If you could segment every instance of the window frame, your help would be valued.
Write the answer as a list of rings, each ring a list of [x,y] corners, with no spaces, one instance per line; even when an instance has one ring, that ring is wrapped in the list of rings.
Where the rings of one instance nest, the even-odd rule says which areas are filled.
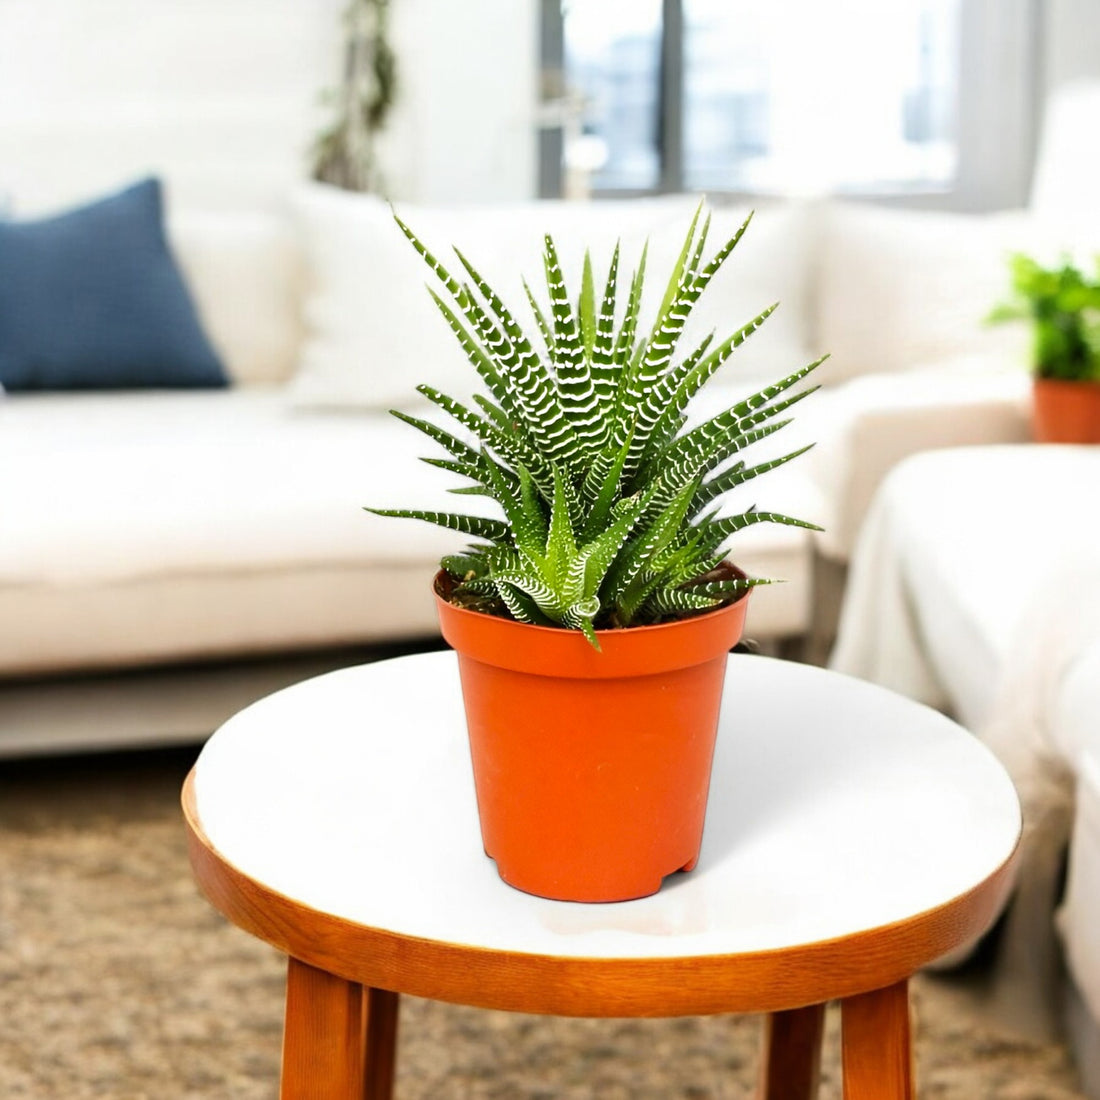
[[[1042,101],[1043,7],[1041,0],[960,0],[959,61],[957,132],[958,158],[954,180],[946,186],[920,185],[846,191],[837,196],[849,201],[869,201],[891,205],[970,211],[1003,209],[1027,205],[1034,168]],[[633,189],[599,189],[592,197],[617,198],[683,191],[684,27],[683,0],[662,0],[659,108],[657,143],[660,171],[657,187]],[[564,24],[562,0],[540,0],[542,95],[544,105],[560,98],[567,92],[564,67]],[[540,197],[560,197],[564,191],[563,128],[550,121],[540,126],[538,179]],[[737,189],[708,191],[714,196],[733,199],[772,197]]]

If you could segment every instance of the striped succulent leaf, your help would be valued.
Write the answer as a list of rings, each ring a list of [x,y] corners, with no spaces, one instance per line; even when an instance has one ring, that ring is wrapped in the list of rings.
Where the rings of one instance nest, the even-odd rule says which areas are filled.
[[[482,496],[493,498],[493,493],[489,488],[479,482],[478,484],[449,488],[447,491],[452,494],[459,495]],[[467,476],[458,471],[451,472],[459,472],[461,476]]]
[[[633,441],[627,463],[627,473],[633,472],[646,445],[652,425],[660,411],[654,404],[654,388],[671,361],[679,335],[696,300],[690,297],[696,273],[691,265],[695,257],[693,246],[698,221],[702,208],[701,204],[696,210],[679,256],[673,268],[658,315],[647,341],[639,350],[640,354],[620,381],[617,414],[621,428],[628,423],[633,427]]]
[[[500,521],[478,516],[422,510],[367,508],[370,512],[382,516],[419,519],[452,530],[475,537],[498,541],[510,539],[511,532],[507,524]]]
[[[692,610],[704,610],[715,606],[716,602],[725,603],[756,586],[777,583],[773,580],[764,578],[747,578],[709,584],[684,587],[672,587],[660,590],[649,601],[653,614],[671,614]]]
[[[471,446],[435,424],[399,410],[394,410],[391,414],[400,420],[416,428],[447,450],[459,461],[476,464],[478,459],[478,451]]]
[[[507,385],[491,356],[457,317],[453,309],[430,287],[429,292],[461,345],[471,363],[492,395],[503,405],[512,405],[511,396]],[[467,315],[477,317],[482,311],[472,306],[466,311]],[[479,322],[476,326],[480,334],[486,331]],[[488,320],[484,318],[486,325]]]
[[[483,583],[477,579],[487,571],[487,564],[483,553],[476,553],[472,550],[463,553],[446,555],[441,559],[441,567],[454,576],[461,579],[466,583],[476,584]]]
[[[746,577],[702,584],[697,584],[689,586],[688,590],[694,594],[706,596],[712,598],[723,598],[757,586],[778,583],[774,580],[765,578]]]
[[[683,414],[691,399],[744,341],[763,324],[777,306],[771,305],[728,338],[715,350],[703,357],[713,340],[713,334],[707,337],[700,346],[679,365],[664,375],[657,384],[657,403],[660,410],[657,420],[651,430],[648,451],[658,453],[665,443],[676,434],[682,421]]]
[[[500,426],[474,413],[454,399],[427,385],[419,385],[416,390],[450,415],[513,466],[526,466],[540,487],[548,489],[552,485],[551,466],[544,456],[522,435],[507,432]]]
[[[527,593],[504,581],[497,580],[493,582],[493,586],[512,617],[518,621],[536,625],[553,625],[553,621],[548,619],[542,612],[535,600]]]
[[[716,498],[756,477],[779,467],[809,451],[815,444],[809,444],[794,451],[751,467],[746,467],[745,462],[740,462],[705,482],[700,487],[693,502],[696,514]]]
[[[740,412],[742,406],[738,405],[712,418],[676,439],[660,457],[660,462],[675,467],[680,466],[693,471],[692,477],[708,472],[746,446],[746,437],[766,422],[811,394],[818,387],[811,387],[772,405],[759,405],[751,411]],[[658,462],[653,462],[650,469],[658,469]]]
[[[594,375],[597,367],[602,367],[609,380],[614,382],[615,318],[618,284],[618,274],[621,246],[617,241],[612,255],[598,318],[595,337],[591,354]]]
[[[505,335],[499,357],[504,378],[509,382],[511,391],[533,439],[548,459],[567,464],[578,456],[580,446],[574,426],[576,421],[568,418],[562,406],[558,385],[503,302],[460,252],[456,249],[456,254],[498,319]]]
[[[586,256],[587,294],[582,293],[580,304],[585,307],[574,312],[569,301],[555,246],[551,238],[546,236],[544,260],[554,326],[554,364],[563,412],[573,426],[573,434],[580,447],[562,460],[580,463],[598,447],[604,431],[592,370],[592,357],[596,336],[590,256]]]
[[[655,616],[674,616],[710,610],[722,603],[728,601],[694,593],[682,588],[668,588],[654,592],[647,603]]]
[[[622,500],[620,489],[624,465],[629,452],[630,435],[621,446],[617,455],[609,461],[604,461],[603,452],[592,466],[589,476],[584,484],[585,497],[592,498],[585,524],[584,535],[591,537],[607,523],[615,505]]]
[[[672,542],[680,531],[694,494],[695,486],[688,483],[640,534],[628,544],[608,578],[606,598],[620,608],[622,618],[628,625],[644,600],[645,571]]]
[[[734,533],[754,524],[765,522],[805,528],[818,531],[823,530],[818,525],[779,513],[764,511],[749,510],[732,516],[712,520],[704,532],[706,540],[720,543]]]
[[[556,348],[554,332],[526,279],[523,279],[523,285],[528,301],[547,352],[553,360]]]
[[[481,480],[481,471],[477,465],[454,460],[435,457],[422,457],[421,460],[427,464],[446,471],[477,481]],[[452,488],[447,491],[454,493],[470,492],[470,486],[457,488]]]
[[[670,284],[657,332],[651,340],[640,370],[632,381],[631,392],[640,391],[633,445],[627,464],[627,473],[632,472],[642,463],[648,452],[650,439],[659,420],[667,416],[676,417],[686,405],[687,401],[745,338],[758,327],[774,309],[774,305],[728,339],[713,357],[703,362],[703,368],[695,374],[696,365],[690,358],[686,372],[693,385],[670,412],[670,402],[678,387],[677,371],[669,369],[675,348],[692,309],[714,276],[742,238],[752,218],[751,213],[718,253],[701,272],[698,268],[710,223],[709,215],[693,244],[694,229],[699,216],[697,210],[677,266],[678,278],[675,288]],[[664,385],[671,374],[673,379]]]
[[[545,546],[548,534],[546,518],[538,502],[531,477],[524,467],[520,466],[518,482],[489,459],[485,464],[488,486],[501,506],[511,530],[512,541],[522,555],[533,556],[541,552]]]
[[[634,352],[635,342],[640,314],[641,298],[645,279],[648,249],[648,243],[643,247],[638,265],[632,277],[623,321],[615,344],[614,361],[618,369],[608,379],[615,384],[611,394],[614,398],[621,376],[623,365],[629,361]]]
[[[792,391],[819,363],[812,363],[688,431],[684,427],[688,403],[774,310],[772,305],[716,345],[713,333],[681,359],[677,348],[690,313],[750,225],[748,218],[708,261],[705,254],[711,219],[700,206],[693,217],[655,317],[645,330],[640,317],[648,249],[644,249],[628,282],[620,281],[621,249],[617,244],[599,284],[592,257],[586,252],[578,295],[571,299],[555,242],[545,236],[543,261],[548,307],[541,306],[530,285],[522,283],[540,339],[534,343],[498,293],[456,248],[465,280],[453,276],[399,218],[397,223],[441,284],[432,297],[488,393],[475,395],[477,411],[426,385],[417,389],[480,442],[476,447],[428,420],[401,412],[394,413],[447,452],[424,460],[467,481],[452,492],[492,497],[504,519],[413,509],[371,509],[379,514],[421,519],[483,541],[441,561],[455,581],[455,597],[475,608],[509,615],[521,621],[581,630],[597,646],[597,630],[647,623],[717,607],[764,580],[757,578],[713,580],[725,556],[724,541],[743,528],[765,521],[814,529],[814,524],[756,508],[723,518],[713,506],[728,491],[794,459],[808,447],[749,465],[734,456],[788,424],[781,415],[817,387]]]
[[[708,466],[709,458],[707,451],[695,450],[689,455],[674,463],[670,462],[661,469],[647,486],[653,488],[647,519],[661,511],[684,486],[706,473],[712,466]],[[789,419],[770,423],[747,432],[728,443],[726,458],[766,438],[789,424]],[[719,465],[722,460],[715,460],[714,465]]]
[[[596,325],[595,285],[590,251],[586,251],[583,262],[581,287],[576,310],[580,325],[580,329],[586,360],[590,362],[595,341]]]

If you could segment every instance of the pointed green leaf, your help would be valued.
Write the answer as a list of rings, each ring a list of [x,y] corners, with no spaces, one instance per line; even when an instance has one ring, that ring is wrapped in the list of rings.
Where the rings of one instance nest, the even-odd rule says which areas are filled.
[[[592,486],[586,481],[585,490],[596,494],[583,528],[582,538],[591,538],[606,525],[612,506],[619,497],[622,473],[630,447],[632,435],[628,434],[627,438],[620,447],[618,453],[608,465],[599,460],[605,458],[602,454],[592,468],[589,475],[595,479],[602,477],[602,483],[594,479]]]
[[[579,473],[587,456],[596,450],[606,430],[601,420],[600,409],[594,385],[590,353],[586,350],[587,336],[582,336],[585,320],[575,316],[570,304],[558,255],[552,239],[548,234],[545,238],[544,266],[554,325],[554,361],[561,407],[571,426],[577,449],[567,452],[559,451],[557,456],[572,472]],[[589,278],[591,282],[591,266],[589,260]]]
[[[382,516],[417,519],[476,537],[499,541],[509,538],[509,530],[508,525],[500,521],[477,516],[420,510],[394,509],[383,509],[367,507],[363,510]]]
[[[461,252],[456,248],[455,253],[502,326],[505,340],[497,354],[502,370],[528,431],[548,459],[570,465],[579,455],[581,447],[573,426],[563,410],[555,381],[504,303]]]
[[[530,492],[531,479],[526,470],[521,466],[519,479],[509,478],[492,460],[486,460],[485,467],[489,486],[493,491],[493,495],[504,511],[511,529],[512,541],[521,553],[531,556],[541,556],[546,541],[546,523],[536,500]],[[529,491],[525,491],[522,486],[525,481]]]
[[[553,471],[554,477],[554,495],[546,548],[547,575],[556,585],[565,582],[569,565],[576,556],[577,550],[566,494],[564,477],[556,466]]]
[[[656,338],[665,322],[672,306],[680,292],[688,265],[688,259],[692,252],[696,228],[704,204],[700,201],[693,216],[679,256],[672,269],[653,329],[651,341]]]
[[[537,300],[526,279],[522,279],[522,283],[538,327],[549,355],[553,358],[554,352],[554,334]]]
[[[433,289],[429,288],[429,292],[478,374],[497,400],[507,404],[510,400],[505,381],[491,358],[459,319],[449,305]],[[477,315],[477,310],[469,306],[466,311],[467,316]],[[484,334],[483,328],[478,326],[479,334]]]
[[[596,336],[596,321],[595,290],[591,254],[586,250],[583,264],[581,288],[577,312],[579,320],[582,344],[589,359],[591,358]]]
[[[417,429],[442,446],[452,454],[458,460],[476,465],[479,453],[471,446],[455,437],[444,429],[426,420],[406,413],[400,410],[390,410],[390,415]]]
[[[696,512],[702,509],[711,501],[738,486],[762,474],[770,471],[800,456],[813,448],[814,444],[810,444],[777,458],[746,469],[743,462],[703,483],[696,496],[693,506]]]
[[[717,599],[725,599],[758,586],[779,583],[771,579],[750,577],[745,579],[740,578],[689,586],[687,590],[696,594]]]
[[[651,461],[657,452],[677,431],[683,414],[691,399],[744,341],[762,325],[777,306],[771,305],[728,338],[705,358],[701,357],[711,342],[709,337],[682,363],[660,379],[655,385],[650,407],[657,415],[651,430],[645,451],[638,460],[642,466]],[[814,369],[815,363],[796,376],[792,376],[790,384]]]
[[[749,526],[763,522],[799,527],[820,532],[821,527],[813,523],[774,512],[752,510],[712,521],[707,532],[708,536],[722,541],[730,535]]]

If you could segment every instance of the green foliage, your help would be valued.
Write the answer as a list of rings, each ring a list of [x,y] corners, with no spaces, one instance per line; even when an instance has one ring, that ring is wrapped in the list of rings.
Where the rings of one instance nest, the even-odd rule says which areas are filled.
[[[645,250],[630,280],[620,283],[618,247],[604,280],[598,280],[586,253],[578,298],[570,299],[553,240],[545,238],[544,266],[549,308],[545,310],[525,285],[539,335],[532,339],[464,255],[455,251],[464,275],[452,276],[399,218],[398,224],[438,279],[447,295],[432,295],[488,392],[475,398],[477,411],[424,385],[417,389],[476,438],[477,448],[421,418],[394,413],[448,451],[449,458],[427,460],[470,481],[454,492],[490,495],[502,509],[504,520],[406,509],[368,509],[378,514],[427,520],[482,540],[441,563],[457,580],[454,596],[482,609],[496,607],[523,622],[579,629],[598,647],[595,630],[657,622],[663,618],[713,609],[765,580],[713,572],[725,558],[724,541],[737,530],[763,522],[814,528],[811,523],[756,508],[720,519],[712,506],[725,492],[802,454],[808,447],[749,467],[739,456],[745,448],[790,423],[779,416],[817,387],[795,388],[822,360],[817,361],[685,432],[687,403],[773,310],[771,306],[716,346],[710,337],[678,360],[678,344],[690,311],[745,232],[751,216],[707,263],[703,256],[710,218],[700,224],[701,204],[670,277],[660,310],[648,334],[639,335],[639,311],[645,272]]]
[[[345,29],[344,75],[340,89],[326,95],[334,115],[332,122],[317,137],[313,151],[313,178],[353,191],[381,190],[382,181],[376,160],[375,145],[378,134],[384,129],[395,99],[397,76],[396,58],[389,39],[389,0],[349,0],[343,18]]]
[[[1014,254],[1010,259],[1013,297],[993,310],[988,319],[992,322],[1030,318],[1033,325],[1032,368],[1039,377],[1069,380],[1100,380],[1100,261],[1095,276],[1090,279],[1065,256],[1057,267],[1047,268],[1025,254]]]

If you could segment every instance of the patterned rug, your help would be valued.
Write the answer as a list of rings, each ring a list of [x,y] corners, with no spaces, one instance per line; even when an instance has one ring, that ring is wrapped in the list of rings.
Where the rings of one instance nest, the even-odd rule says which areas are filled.
[[[278,954],[226,924],[198,895],[189,877],[177,793],[194,753],[171,752],[0,764],[0,1097],[42,1100],[220,1098],[267,1100],[276,1096],[284,966]],[[397,1094],[400,1100],[599,1098],[603,1100],[747,1100],[754,1094],[760,1023],[752,1018],[719,1017],[664,1020],[560,1020],[462,1008],[412,999],[402,1002]],[[915,982],[919,1095],[927,1100],[1081,1100],[1064,1046],[1030,1044],[981,1022],[981,966],[950,977],[921,977]],[[830,1010],[821,1100],[839,1100],[837,1014]]]

